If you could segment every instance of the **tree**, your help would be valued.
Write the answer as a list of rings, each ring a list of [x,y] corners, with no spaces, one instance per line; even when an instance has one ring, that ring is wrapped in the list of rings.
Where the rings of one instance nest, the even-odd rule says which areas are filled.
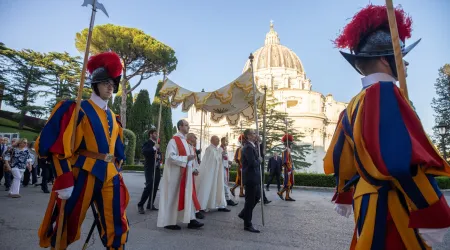
[[[160,141],[161,148],[161,152],[165,152],[168,143],[173,135],[173,128],[171,108],[167,102],[164,99],[163,102],[161,116],[160,131],[160,135],[161,143]],[[160,103],[159,92],[163,85],[163,81],[159,81],[155,92],[155,96],[154,100],[152,104],[152,112],[154,121],[156,126],[158,125],[159,109]]]
[[[78,57],[72,57],[66,52],[62,53],[58,52],[51,52],[46,55],[46,58],[42,66],[46,68],[47,72],[47,80],[50,85],[50,87],[46,94],[53,96],[47,103],[50,112],[53,108],[59,101],[67,99],[75,99],[78,93],[79,81],[81,77],[81,68],[82,66],[80,62],[81,58],[77,56]]]
[[[108,108],[112,110],[113,106],[113,98],[110,98],[108,101]],[[113,111],[114,113],[114,110]]]
[[[9,105],[20,111],[20,121],[18,127],[19,129],[23,129],[25,116],[28,114],[35,116],[40,116],[44,114],[44,108],[34,104],[37,98],[42,95],[41,90],[38,88],[49,86],[45,79],[46,71],[42,66],[46,57],[44,54],[27,49],[17,51],[3,47],[0,54],[6,64],[7,65],[3,65],[5,69],[2,75],[5,82],[5,88],[4,99],[8,105]]]
[[[447,153],[450,151],[450,64],[446,64],[439,69],[439,76],[434,84],[437,96],[433,98],[432,103],[432,107],[435,113],[435,124],[438,125],[443,122],[447,127],[446,133],[443,137],[444,137],[444,143],[442,143],[442,139],[442,135],[440,135],[436,126],[433,129],[433,138],[435,143],[438,147],[442,154],[444,153],[444,148]]]
[[[113,112],[117,114],[121,114],[122,95],[123,91],[122,90],[122,86],[119,86],[118,92],[116,93],[113,104],[112,108]],[[126,106],[126,115],[130,116],[133,103],[132,98],[132,94],[131,91],[128,95],[127,93]],[[128,90],[130,89],[130,84],[128,84],[126,85]],[[127,126],[130,124],[126,124]],[[125,127],[125,124],[121,124],[124,125]]]
[[[128,129],[123,129],[123,133],[125,145],[125,155],[126,159],[125,160],[125,164],[129,165],[133,165],[135,161],[135,157],[136,137],[134,133],[134,132]]]
[[[9,50],[4,44],[0,42],[0,110],[4,97],[4,92],[6,84],[6,77],[7,69],[6,65],[8,64],[7,61],[9,60],[7,56],[3,55],[8,50]]]
[[[141,90],[136,99],[131,110],[131,113],[128,120],[130,125],[129,128],[131,130],[135,133],[136,137],[136,147],[135,152],[136,152],[135,156],[141,159],[141,148],[143,144],[148,138],[147,134],[145,133],[150,127],[153,124],[152,107],[150,100],[148,90]]]
[[[177,61],[174,50],[168,46],[160,42],[138,29],[108,24],[100,25],[94,27],[90,49],[90,53],[97,54],[106,51],[114,51],[120,56],[124,66],[123,70],[121,83],[122,89],[126,89],[126,83],[137,76],[137,83],[127,91],[122,92],[122,96],[120,108],[121,121],[124,126],[127,124],[127,104],[125,99],[127,94],[132,91],[142,83],[142,81],[159,74],[164,70],[169,73],[176,69]],[[88,28],[76,34],[76,46],[79,51],[84,51],[88,33]]]
[[[285,147],[281,141],[286,132],[286,125],[285,121],[287,121],[287,127],[288,133],[294,137],[295,144],[293,145],[292,156],[295,168],[297,169],[309,167],[311,164],[306,161],[306,156],[311,152],[311,146],[301,144],[301,140],[304,136],[304,134],[294,128],[294,120],[292,119],[284,112],[277,111],[275,108],[281,104],[274,96],[272,91],[267,91],[267,96],[266,100],[267,110],[271,110],[266,115],[266,134],[265,138],[266,144],[266,157],[270,157],[275,151],[279,152],[283,151]],[[235,134],[240,134],[247,128],[255,128],[255,125],[253,121],[242,121],[242,131],[240,125],[233,128]],[[263,118],[264,110],[259,110],[258,114],[259,124],[259,129],[261,136],[263,133]]]

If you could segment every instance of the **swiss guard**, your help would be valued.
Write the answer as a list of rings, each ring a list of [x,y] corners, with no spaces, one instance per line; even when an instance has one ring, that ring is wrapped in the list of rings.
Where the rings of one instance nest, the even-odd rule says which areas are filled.
[[[363,76],[362,81],[361,92],[352,99],[341,115],[333,138],[324,160],[324,169],[326,174],[334,174],[337,184],[337,192],[333,198],[336,212],[347,217],[354,212],[355,228],[350,249],[429,249],[435,244],[442,241],[445,233],[450,226],[450,209],[435,180],[435,176],[450,176],[450,167],[435,148],[427,136],[417,115],[402,90],[396,86],[397,74],[386,6],[369,5],[357,13],[335,41],[336,47],[349,49],[350,53],[340,52],[358,73]],[[411,28],[412,20],[402,9],[396,8],[395,12],[402,53],[406,56],[419,41],[405,47],[405,40],[411,37]],[[404,60],[405,67],[409,64]]]
[[[238,187],[240,187],[240,192],[239,197],[245,197],[244,193],[244,189],[242,179],[242,162],[241,164],[242,148],[244,143],[243,140],[244,136],[242,133],[238,138],[238,140],[241,146],[238,147],[236,151],[234,156],[234,160],[238,165],[238,167],[235,181],[235,185],[231,188],[230,189],[232,195],[235,196],[235,189]]]
[[[282,153],[282,165],[284,173],[284,184],[283,189],[278,192],[277,193],[279,197],[283,200],[288,201],[295,201],[294,199],[290,197],[290,195],[292,188],[294,184],[294,180],[293,165],[291,153],[293,142],[293,136],[289,134],[285,134],[281,139],[282,143],[286,145],[285,149]],[[286,194],[284,199],[283,197],[284,191]]]
[[[91,207],[94,213],[95,222],[99,230],[101,240],[106,249],[123,249],[127,240],[129,228],[125,210],[129,200],[129,195],[121,174],[121,165],[125,157],[124,152],[123,133],[119,118],[109,109],[107,104],[113,93],[117,92],[122,72],[122,65],[119,56],[113,52],[106,52],[90,57],[87,66],[93,91],[89,100],[83,100],[77,121],[74,120],[76,101],[68,100],[59,102],[53,110],[49,119],[37,140],[35,148],[40,157],[47,157],[51,158],[57,172],[57,176],[43,221],[38,232],[41,247],[55,247],[61,200],[66,200],[63,228],[60,249],[65,249],[72,243],[80,238],[80,229],[87,212]],[[75,147],[71,150],[71,137],[75,132]],[[76,130],[73,129],[76,121]]]

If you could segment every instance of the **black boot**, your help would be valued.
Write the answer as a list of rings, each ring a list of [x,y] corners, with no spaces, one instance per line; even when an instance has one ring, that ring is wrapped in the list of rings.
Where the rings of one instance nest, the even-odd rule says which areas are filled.
[[[234,206],[238,205],[238,203],[235,203],[233,200],[229,199],[231,200],[227,200],[227,205]]]
[[[143,206],[138,205],[138,213],[141,214],[145,214],[145,211]]]
[[[195,214],[197,219],[204,219],[205,217],[205,215],[200,212],[198,212]]]
[[[244,226],[244,230],[247,231],[254,233],[260,233],[260,231],[256,229],[251,225],[249,226]]]
[[[189,224],[188,223],[188,228],[191,229],[196,229],[201,227],[205,225],[204,224],[199,222],[196,220],[191,220]]]
[[[181,230],[181,227],[177,225],[168,225],[170,226],[165,226],[164,228],[172,230]]]
[[[272,201],[267,200],[269,199],[264,199],[264,205],[266,205],[272,202]]]

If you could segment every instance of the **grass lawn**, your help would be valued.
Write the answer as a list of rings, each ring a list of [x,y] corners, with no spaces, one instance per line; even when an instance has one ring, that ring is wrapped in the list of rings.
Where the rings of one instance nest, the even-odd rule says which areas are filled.
[[[2,126],[0,124],[0,132],[11,133],[19,133],[19,135],[21,138],[23,137],[28,139],[29,142],[34,141],[34,140],[38,135],[39,134],[34,132],[23,130],[21,130],[14,128]]]
[[[0,116],[0,126],[2,125],[9,126],[13,126],[17,127],[18,125],[18,123],[14,121],[4,118],[1,118]],[[23,127],[25,128],[30,129],[34,129],[26,126],[25,126]]]

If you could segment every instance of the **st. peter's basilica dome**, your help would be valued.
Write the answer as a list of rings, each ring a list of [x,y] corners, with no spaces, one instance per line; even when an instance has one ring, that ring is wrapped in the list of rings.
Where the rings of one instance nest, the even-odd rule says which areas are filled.
[[[293,69],[302,74],[304,71],[303,66],[298,56],[290,49],[280,44],[280,40],[277,33],[274,29],[273,23],[271,21],[270,27],[270,31],[266,35],[265,41],[265,45],[257,50],[253,53],[254,57],[254,70],[257,71],[261,69],[270,68],[278,68],[276,67]],[[250,66],[250,62],[248,59],[245,65],[243,71],[244,73]]]

